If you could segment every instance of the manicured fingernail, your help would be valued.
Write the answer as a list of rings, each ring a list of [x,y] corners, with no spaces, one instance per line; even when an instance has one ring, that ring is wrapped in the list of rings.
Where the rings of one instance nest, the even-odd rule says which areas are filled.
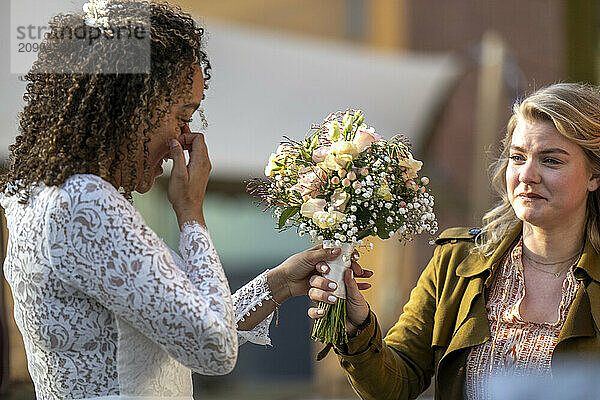
[[[173,139],[170,142],[170,148],[173,149],[179,146],[177,145],[179,144],[177,140]]]
[[[341,251],[341,249],[337,248],[333,249],[331,251],[332,256],[333,255],[339,255]]]
[[[318,315],[324,315],[324,310],[322,309],[318,309],[317,312]]]
[[[323,272],[327,272],[327,270],[328,270],[326,265],[324,264],[323,264],[318,268]]]
[[[334,302],[336,301],[336,297],[332,295],[328,296],[328,301],[330,302]]]
[[[331,281],[328,285],[329,288],[332,289],[336,289],[337,287],[336,283],[332,282]]]
[[[353,254],[353,258],[355,261],[359,259],[359,255],[357,254]]]

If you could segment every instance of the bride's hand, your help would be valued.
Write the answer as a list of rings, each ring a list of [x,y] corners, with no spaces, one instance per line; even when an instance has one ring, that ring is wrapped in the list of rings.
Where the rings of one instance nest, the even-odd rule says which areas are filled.
[[[268,275],[268,282],[272,293],[278,303],[281,303],[289,297],[307,295],[311,285],[310,282],[320,274],[324,274],[329,272],[329,267],[326,261],[331,261],[337,258],[340,253],[340,249],[323,249],[321,244],[312,248],[291,256],[278,266],[270,271]],[[351,267],[356,276],[368,277],[373,274],[369,271],[363,270],[356,261],[352,261]]]
[[[208,150],[202,133],[191,133],[189,126],[185,125],[179,138],[171,141],[171,151],[170,155],[173,160],[173,166],[168,186],[168,198],[172,205],[177,217],[180,227],[185,221],[195,220],[204,225],[203,202],[211,168]],[[189,164],[185,164],[184,150],[189,150]]]
[[[340,254],[340,248],[330,249],[323,249],[322,245],[318,245],[291,256],[278,266],[269,271],[267,279],[271,291],[276,301],[281,303],[291,297],[297,296],[306,295],[310,286],[309,282],[309,278],[318,273],[326,273],[330,270],[326,262],[336,259]]]

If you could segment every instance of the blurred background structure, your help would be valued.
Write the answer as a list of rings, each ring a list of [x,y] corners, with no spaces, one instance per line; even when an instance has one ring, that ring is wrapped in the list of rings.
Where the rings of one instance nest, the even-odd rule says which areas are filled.
[[[244,190],[246,179],[261,175],[269,153],[275,150],[282,135],[301,138],[313,122],[321,121],[329,112],[350,107],[365,110],[366,122],[387,138],[401,132],[410,138],[415,157],[424,161],[423,174],[431,178],[430,188],[436,199],[436,212],[441,229],[452,226],[479,226],[482,213],[493,203],[485,167],[494,156],[510,112],[511,104],[525,93],[557,81],[599,82],[600,5],[594,0],[326,0],[170,0],[205,23],[209,35],[208,52],[214,70],[204,106],[209,123],[206,135],[214,168],[206,202],[207,224],[234,290],[266,268],[277,265],[289,255],[311,245],[293,232],[277,234],[271,216],[262,214]],[[195,377],[198,398],[296,399],[355,398],[333,353],[319,363],[312,360],[319,347],[309,339],[312,324],[306,315],[308,299],[296,299],[282,306],[279,327],[272,327],[272,349],[247,344],[241,348],[237,369],[226,377]],[[418,237],[413,243],[377,242],[373,251],[362,252],[361,265],[375,270],[374,287],[366,294],[385,331],[393,325],[433,250],[429,237]],[[4,283],[0,293],[0,308],[3,399],[33,399],[20,335],[13,322],[10,290]],[[8,57],[0,58],[0,156],[5,163],[9,145],[14,139],[24,86],[10,70]],[[163,177],[149,194],[136,197],[135,203],[148,222],[173,248],[177,248],[178,232],[175,217],[164,193],[168,177]],[[0,0],[1,37],[12,34],[8,0]],[[56,12],[79,8],[83,1],[49,0],[45,4],[56,4]],[[8,40],[0,40],[0,50],[9,55]]]

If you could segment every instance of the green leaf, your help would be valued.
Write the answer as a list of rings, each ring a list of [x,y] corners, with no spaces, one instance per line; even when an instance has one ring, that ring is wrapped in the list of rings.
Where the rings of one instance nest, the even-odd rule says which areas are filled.
[[[360,126],[364,121],[364,116],[359,110],[355,115],[355,121],[358,126]]]
[[[359,231],[356,235],[357,239],[360,240],[364,239],[372,235],[374,235],[373,234],[372,230],[368,229],[363,229],[365,230]]]
[[[280,217],[279,220],[279,229],[282,229],[288,219],[295,215],[295,214],[299,212],[300,208],[301,207],[295,206],[291,206],[293,207],[289,207],[282,212]]]
[[[390,237],[389,234],[389,229],[383,219],[379,219],[375,221],[375,224],[377,228],[377,236],[378,236],[382,239],[387,239]]]
[[[319,135],[317,134],[313,134],[312,138],[310,142],[310,147],[311,149],[316,147],[318,143],[319,137]]]

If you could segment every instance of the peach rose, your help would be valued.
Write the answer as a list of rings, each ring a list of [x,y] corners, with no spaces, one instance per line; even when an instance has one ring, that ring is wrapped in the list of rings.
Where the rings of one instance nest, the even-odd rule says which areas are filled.
[[[329,154],[330,150],[330,146],[321,146],[313,151],[312,158],[313,162],[319,163],[325,160],[325,157]]]
[[[363,124],[358,130],[354,138],[353,142],[356,146],[359,153],[370,147],[372,143],[378,140],[382,139],[382,137],[376,133],[372,127],[368,128],[364,128]]]
[[[292,189],[300,193],[304,202],[311,198],[315,198],[319,195],[322,194],[320,190],[327,178],[326,174],[320,167],[306,167],[299,170],[299,179],[297,184],[292,187]]]

